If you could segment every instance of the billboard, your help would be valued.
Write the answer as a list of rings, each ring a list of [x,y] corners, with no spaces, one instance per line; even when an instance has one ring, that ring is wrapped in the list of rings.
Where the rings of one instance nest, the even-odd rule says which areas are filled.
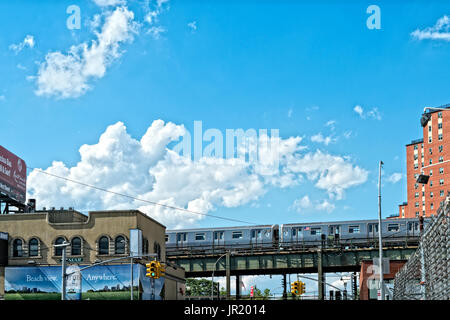
[[[130,264],[122,264],[120,265],[99,265],[80,271],[84,266],[71,265],[65,270],[68,275],[66,282],[66,298],[72,300],[130,300],[131,297]],[[26,267],[5,267],[5,300],[61,300],[61,266],[28,266]],[[145,266],[140,264],[133,264],[133,280],[134,300],[162,300],[164,289],[164,278],[153,280],[145,276]]]
[[[25,161],[21,159],[1,146],[0,147],[0,192],[7,195],[15,200],[25,204],[26,198],[26,165]]]

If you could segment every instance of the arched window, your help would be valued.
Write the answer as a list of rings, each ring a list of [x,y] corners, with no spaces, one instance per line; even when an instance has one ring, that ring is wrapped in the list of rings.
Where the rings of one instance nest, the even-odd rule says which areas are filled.
[[[104,236],[102,236],[99,240],[99,244],[98,242],[99,248],[99,254],[102,255],[108,255],[109,253],[109,241],[108,237]]]
[[[38,239],[34,238],[32,238],[29,242],[29,256],[31,257],[38,256],[39,254],[39,243]]]
[[[13,257],[22,257],[23,255],[23,241],[20,239],[15,239],[13,243]]]
[[[81,242],[82,244],[81,238],[77,237],[74,237],[71,242],[71,255],[81,255]]]
[[[125,254],[125,238],[122,236],[117,236],[115,240],[115,254]]]
[[[63,248],[62,246],[58,247],[55,247],[55,256],[62,256]],[[65,241],[66,240],[62,237],[58,237],[55,242],[55,245],[59,245],[64,243]]]

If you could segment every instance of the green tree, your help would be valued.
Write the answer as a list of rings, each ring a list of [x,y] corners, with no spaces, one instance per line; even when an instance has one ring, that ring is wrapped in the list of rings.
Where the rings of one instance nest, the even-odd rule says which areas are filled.
[[[186,279],[186,295],[189,296],[211,296],[211,289],[212,281],[205,279]],[[214,296],[217,296],[217,282],[215,282],[214,291]]]
[[[254,291],[253,297],[257,299],[267,300],[270,296],[270,289],[266,288],[263,293],[262,291],[255,286]]]

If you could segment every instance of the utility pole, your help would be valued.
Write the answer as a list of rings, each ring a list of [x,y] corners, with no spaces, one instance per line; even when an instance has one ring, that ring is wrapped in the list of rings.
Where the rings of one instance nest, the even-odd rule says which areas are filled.
[[[378,214],[379,226],[378,230],[379,240],[379,291],[380,295],[379,299],[384,301],[384,293],[383,272],[383,254],[382,233],[381,208],[381,170],[384,163],[381,160],[379,163],[379,172],[378,193]]]
[[[230,251],[227,251],[226,256],[226,296],[227,300],[230,300],[230,287],[231,265],[230,257],[231,255]]]

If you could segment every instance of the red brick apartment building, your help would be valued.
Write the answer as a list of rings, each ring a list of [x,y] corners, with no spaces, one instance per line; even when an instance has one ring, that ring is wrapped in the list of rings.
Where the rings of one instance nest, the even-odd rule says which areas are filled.
[[[450,105],[445,105],[448,110],[431,110],[427,112],[431,117],[427,124],[423,128],[423,139],[415,140],[406,146],[407,190],[407,201],[399,206],[399,218],[409,218],[422,216],[427,217],[434,215],[442,202],[444,201],[450,186],[450,161],[450,142]],[[430,176],[428,184],[420,184],[416,182],[418,175],[423,174]]]

